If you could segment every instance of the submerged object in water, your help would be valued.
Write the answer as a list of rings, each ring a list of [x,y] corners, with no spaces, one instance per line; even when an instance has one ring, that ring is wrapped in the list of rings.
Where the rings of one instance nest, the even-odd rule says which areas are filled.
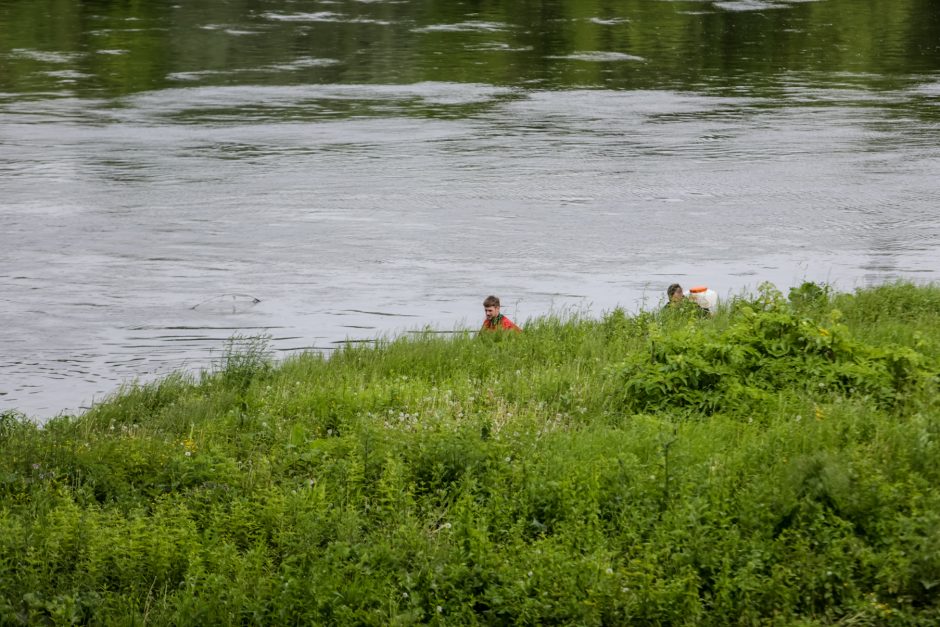
[[[205,313],[230,314],[234,314],[243,312],[248,309],[261,302],[258,298],[245,294],[225,294],[210,298],[190,308]]]

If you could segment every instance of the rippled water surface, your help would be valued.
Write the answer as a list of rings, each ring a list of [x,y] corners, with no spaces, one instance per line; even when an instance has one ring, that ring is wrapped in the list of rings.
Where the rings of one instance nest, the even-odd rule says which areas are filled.
[[[633,310],[658,304],[668,283],[706,283],[725,297],[769,279],[784,288],[804,280],[828,281],[845,290],[889,280],[940,280],[940,11],[927,0],[874,1],[862,12],[853,0],[784,1],[546,0],[540,3],[423,2],[382,0],[197,2],[141,7],[120,2],[0,2],[0,410],[16,409],[39,418],[86,407],[130,381],[212,366],[232,336],[265,334],[280,356],[425,328],[447,331],[478,326],[484,295],[498,293],[513,320],[571,308],[597,315],[618,305]]]

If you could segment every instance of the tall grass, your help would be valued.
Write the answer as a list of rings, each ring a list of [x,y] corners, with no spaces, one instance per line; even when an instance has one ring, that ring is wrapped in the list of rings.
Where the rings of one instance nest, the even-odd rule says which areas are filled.
[[[771,286],[728,303],[711,319],[680,310],[530,320],[523,335],[421,335],[343,349],[329,358],[308,353],[274,365],[262,339],[238,339],[215,372],[195,378],[180,373],[151,385],[129,388],[81,416],[60,416],[39,427],[10,412],[0,417],[0,622],[7,624],[631,624],[935,624],[940,618],[940,414],[940,287],[896,284],[841,295],[808,283],[783,295]]]

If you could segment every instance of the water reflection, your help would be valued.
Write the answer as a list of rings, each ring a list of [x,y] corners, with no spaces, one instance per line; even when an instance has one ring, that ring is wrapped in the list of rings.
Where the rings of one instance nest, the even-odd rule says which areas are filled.
[[[940,17],[928,0],[885,0],[860,12],[851,0],[796,2],[748,0],[722,2],[646,0],[627,4],[609,1],[562,0],[501,5],[484,4],[338,1],[327,4],[311,1],[136,4],[74,1],[57,3],[57,10],[47,16],[28,3],[7,2],[0,6],[0,49],[6,71],[0,77],[0,90],[13,93],[44,92],[65,87],[79,95],[102,94],[111,96],[163,88],[180,81],[217,85],[247,82],[266,84],[309,83],[399,83],[451,81],[522,85],[535,81],[551,87],[596,85],[608,88],[671,88],[772,89],[783,72],[817,75],[822,85],[837,71],[896,86],[914,73],[932,73],[940,67]]]

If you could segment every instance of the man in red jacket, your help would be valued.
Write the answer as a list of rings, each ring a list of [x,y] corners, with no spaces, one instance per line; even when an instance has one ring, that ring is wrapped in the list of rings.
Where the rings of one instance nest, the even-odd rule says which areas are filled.
[[[523,330],[515,324],[507,317],[500,313],[500,302],[498,297],[490,295],[486,298],[483,303],[486,318],[483,324],[481,331],[511,330],[518,333]]]

